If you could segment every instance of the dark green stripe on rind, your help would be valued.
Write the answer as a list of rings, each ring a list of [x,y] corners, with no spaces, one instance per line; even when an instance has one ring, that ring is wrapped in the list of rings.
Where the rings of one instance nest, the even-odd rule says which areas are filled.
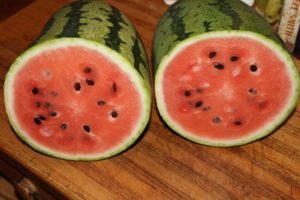
[[[183,19],[184,18],[180,16],[180,13],[184,11],[182,10],[185,8],[179,7],[175,7],[174,9],[170,9],[169,16],[171,19],[172,20],[170,29],[177,37],[176,36],[175,42],[184,40],[184,39],[189,37],[192,33],[193,32],[186,32],[185,29],[185,23]]]
[[[129,61],[142,76],[147,81],[149,81],[149,68],[146,53],[142,43],[133,25],[125,15],[116,8],[98,0],[81,0],[69,4],[61,9],[50,18],[48,22],[44,27],[39,37],[32,45],[48,40],[56,38],[69,37],[77,37],[96,41],[116,51]]]
[[[139,68],[140,66],[140,64],[146,66],[146,63],[144,59],[141,55],[142,51],[141,53],[141,49],[140,47],[141,45],[139,40],[137,36],[136,38],[132,38],[134,39],[134,44],[132,48],[132,51],[134,55],[138,55],[135,57],[134,58],[134,62],[135,68]]]
[[[81,10],[82,7],[88,3],[88,2],[83,1],[80,1],[70,4],[71,10],[66,16],[68,19],[69,17],[68,23],[66,23],[64,27],[62,32],[56,36],[57,38],[66,37],[79,37],[79,34],[78,34],[80,26],[86,25],[86,23],[81,23],[80,21],[82,17],[82,13],[83,15],[86,11]],[[54,23],[53,26],[55,26]]]
[[[231,29],[239,29],[239,28],[242,24],[243,23],[242,19],[241,19],[239,14],[234,10],[233,11],[230,5],[227,1],[221,0],[216,0],[216,2],[214,3],[209,3],[209,5],[217,8],[218,10],[226,15],[230,16],[232,19],[232,24],[230,26]]]
[[[53,16],[52,18],[49,19],[45,25],[43,30],[41,32],[39,38],[38,37],[36,41],[38,41],[41,37],[42,36],[48,32],[49,30],[53,25],[56,20]],[[37,43],[38,42],[33,42],[33,44]]]
[[[125,44],[125,42],[120,39],[119,36],[119,32],[122,28],[121,23],[128,26],[124,21],[121,15],[121,14],[116,8],[112,7],[112,12],[109,13],[109,16],[108,21],[112,23],[111,27],[110,25],[109,27],[109,31],[107,35],[107,38],[105,38],[105,44],[110,47],[114,49],[118,52],[120,52],[120,46],[121,44]]]
[[[165,55],[178,43],[190,37],[212,31],[233,30],[249,31],[261,34],[278,43],[283,46],[282,41],[269,24],[254,10],[239,0],[180,0],[169,8],[161,19],[157,27],[153,43],[153,64],[156,72],[156,70],[164,55]]]

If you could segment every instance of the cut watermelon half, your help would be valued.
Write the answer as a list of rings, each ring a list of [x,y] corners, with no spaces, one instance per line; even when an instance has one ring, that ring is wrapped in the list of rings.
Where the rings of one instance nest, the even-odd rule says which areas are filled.
[[[35,149],[46,154],[60,158],[74,160],[95,160],[107,158],[126,149],[141,135],[149,120],[151,100],[146,83],[141,76],[126,59],[112,49],[93,41],[76,38],[61,38],[43,42],[32,47],[22,54],[12,65],[6,77],[5,84],[5,96],[6,110],[11,124],[19,137]]]
[[[215,146],[228,146],[241,145],[261,138],[270,133],[284,121],[296,106],[299,93],[299,76],[292,58],[283,48],[273,41],[259,34],[245,31],[217,31],[191,37],[177,44],[168,54],[164,56],[156,72],[155,81],[155,90],[158,109],[165,122],[176,132],[182,136],[198,143]]]

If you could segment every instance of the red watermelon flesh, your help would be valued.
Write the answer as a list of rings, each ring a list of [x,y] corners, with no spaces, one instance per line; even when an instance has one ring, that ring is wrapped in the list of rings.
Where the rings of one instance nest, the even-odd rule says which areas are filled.
[[[142,107],[141,98],[138,90],[128,74],[123,71],[122,68],[102,54],[98,51],[81,46],[71,46],[67,47],[54,49],[49,49],[38,54],[28,60],[14,76],[12,105],[16,119],[16,123],[22,128],[21,132],[26,133],[26,137],[33,141],[44,148],[52,150],[61,154],[74,155],[100,155],[122,145],[127,138],[131,137],[132,132],[136,129],[137,123],[141,117]]]
[[[237,140],[245,138],[262,129],[283,111],[288,102],[291,98],[293,88],[288,70],[281,58],[270,48],[257,41],[247,37],[240,37],[225,37],[204,39],[186,46],[182,49],[169,61],[164,70],[161,81],[161,92],[166,112],[172,121],[181,129],[188,133],[195,138],[204,138],[216,143],[224,141]]]

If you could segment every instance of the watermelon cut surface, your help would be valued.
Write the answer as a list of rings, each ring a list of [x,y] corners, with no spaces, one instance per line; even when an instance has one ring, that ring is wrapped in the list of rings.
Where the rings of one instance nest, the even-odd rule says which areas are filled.
[[[144,112],[149,112],[148,97],[143,91],[143,82],[136,77],[137,73],[128,67],[129,63],[124,59],[114,60],[118,56],[113,52],[91,42],[85,42],[85,45],[76,45],[76,39],[62,39],[47,42],[44,46],[48,48],[42,49],[37,47],[25,54],[11,67],[11,71],[8,75],[5,87],[11,89],[6,94],[7,109],[14,128],[21,137],[35,148],[46,153],[73,159],[92,159],[101,155],[107,156],[123,149],[135,141],[145,127],[148,117]]]
[[[6,109],[10,123],[19,137],[36,150],[45,154],[64,159],[85,161],[102,159],[110,157],[123,151],[133,144],[143,132],[149,120],[151,101],[148,78],[148,64],[143,46],[133,26],[127,18],[114,7],[99,1],[82,0],[67,5],[56,13],[48,22],[37,40],[13,62],[6,76],[4,90]]]
[[[197,0],[182,0],[170,7],[160,21],[157,28],[153,44],[153,61],[155,69],[155,91],[158,110],[166,124],[181,136],[198,143],[215,146],[231,146],[245,144],[263,137],[271,133],[286,119],[296,106],[299,95],[299,74],[292,58],[284,48],[279,38],[269,25],[254,11],[242,2],[234,0],[217,1]]]
[[[180,50],[171,52],[167,60],[163,60],[163,68],[157,72],[156,85],[158,107],[163,117],[171,127],[190,139],[213,145],[227,145],[244,143],[251,140],[262,137],[279,125],[290,112],[297,102],[295,98],[298,94],[297,88],[298,80],[293,69],[293,61],[289,59],[287,55],[276,55],[275,45],[272,49],[272,44],[264,45],[264,40],[260,41],[251,37],[249,33],[246,38],[243,34],[235,33],[219,33],[215,35],[211,33],[210,37],[202,37],[194,38],[181,45]]]

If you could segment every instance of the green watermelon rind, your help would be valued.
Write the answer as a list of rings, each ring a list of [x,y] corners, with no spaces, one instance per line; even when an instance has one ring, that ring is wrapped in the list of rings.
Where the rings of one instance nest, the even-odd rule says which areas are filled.
[[[194,142],[206,145],[219,147],[238,146],[252,142],[264,137],[270,134],[282,124],[293,111],[297,104],[300,91],[300,81],[299,74],[297,70],[296,66],[292,58],[288,52],[281,46],[279,44],[260,34],[248,31],[225,30],[223,31],[215,31],[204,33],[197,35],[193,36],[182,41],[175,45],[168,53],[164,55],[157,69],[155,76],[154,84],[158,111],[165,122],[171,129],[181,136],[185,138]],[[170,61],[183,49],[187,46],[204,39],[210,39],[220,37],[222,38],[227,37],[232,37],[236,36],[247,37],[255,40],[265,45],[273,50],[278,56],[286,65],[290,76],[293,88],[291,89],[292,93],[288,103],[286,105],[282,110],[280,114],[276,119],[260,129],[258,133],[252,134],[245,138],[224,140],[222,141],[216,140],[212,140],[208,138],[201,138],[193,135],[193,134],[186,131],[173,121],[171,117],[166,110],[163,97],[162,81],[163,75],[164,70]]]
[[[78,0],[66,5],[60,9],[47,21],[38,37],[31,45],[32,46],[47,40],[68,37],[83,38],[95,41],[104,45],[114,50],[127,59],[144,78],[147,82],[150,91],[150,80],[148,59],[141,39],[134,26],[127,16],[118,9],[111,5],[99,0]]]
[[[30,146],[37,151],[50,156],[67,160],[88,161],[100,160],[108,158],[118,154],[129,148],[140,136],[146,128],[150,117],[151,107],[151,98],[149,88],[146,82],[141,75],[127,59],[114,50],[104,45],[92,40],[77,38],[61,38],[49,40],[39,43],[23,52],[12,64],[6,76],[4,87],[4,95],[6,110],[9,121],[19,138],[20,138]],[[13,102],[12,92],[14,75],[20,68],[21,70],[23,64],[31,58],[45,50],[48,50],[52,48],[62,48],[68,46],[82,46],[96,50],[104,55],[113,62],[117,64],[124,72],[126,72],[134,83],[141,96],[141,100],[143,108],[141,110],[141,114],[142,118],[140,119],[132,137],[128,138],[115,148],[100,155],[97,154],[93,155],[81,154],[83,155],[71,155],[53,150],[42,146],[30,138],[28,134],[24,133],[16,121],[14,115],[12,102]]]

